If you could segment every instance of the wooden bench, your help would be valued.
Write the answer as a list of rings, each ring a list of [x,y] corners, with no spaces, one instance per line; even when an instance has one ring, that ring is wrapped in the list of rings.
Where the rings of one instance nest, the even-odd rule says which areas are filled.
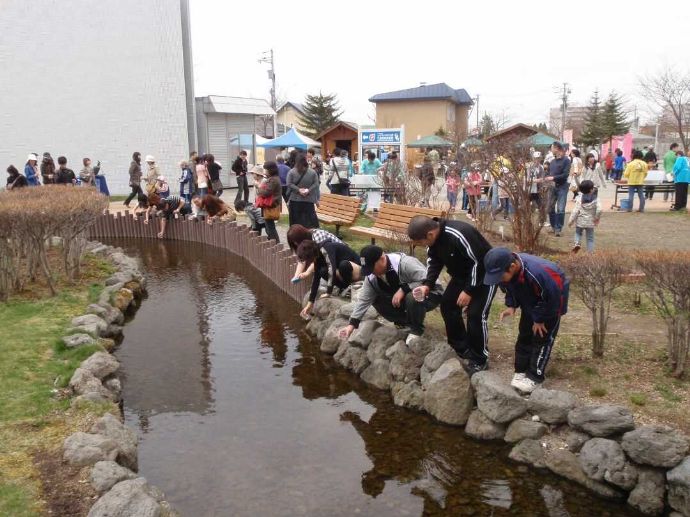
[[[328,224],[334,224],[336,227],[336,235],[340,236],[339,231],[341,226],[349,226],[353,225],[359,214],[361,201],[359,198],[334,194],[322,194],[319,203],[317,214],[319,221]]]
[[[407,229],[411,218],[417,215],[425,215],[431,217],[445,217],[446,211],[387,203],[382,203],[373,227],[354,226],[349,229],[353,234],[365,236],[370,238],[373,245],[377,239],[388,240],[410,243],[410,249],[412,246],[407,235]]]
[[[664,194],[662,193],[675,194],[675,184],[670,182],[662,182],[664,183],[645,184],[645,193],[652,186],[654,193]],[[618,197],[620,195],[629,193],[629,185],[625,182],[615,182],[615,197],[614,202],[611,208],[620,208]]]

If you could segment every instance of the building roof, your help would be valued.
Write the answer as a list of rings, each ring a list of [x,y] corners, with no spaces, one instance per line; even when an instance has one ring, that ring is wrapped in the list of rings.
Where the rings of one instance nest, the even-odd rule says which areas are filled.
[[[489,141],[506,135],[516,131],[516,130],[521,129],[528,132],[531,136],[538,133],[538,131],[532,127],[522,123],[519,123],[504,129],[496,132],[487,137],[486,140]]]
[[[275,115],[274,111],[265,99],[219,96],[212,95],[212,96],[197,98],[203,100],[203,111],[206,113],[247,114],[256,115]]]
[[[369,98],[369,102],[373,102],[404,101],[446,99],[461,105],[470,105],[474,103],[465,89],[453,89],[445,83],[439,83],[431,85],[423,85],[418,87],[384,93],[377,94]]]
[[[442,137],[435,135],[428,135],[406,145],[410,148],[444,147],[442,148],[452,147],[454,144],[450,141]]]
[[[278,108],[278,112],[282,111],[285,107],[290,106],[291,106],[296,110],[302,114],[306,113],[305,112],[304,105],[301,103],[299,103],[291,101],[287,101]]]
[[[314,138],[319,141],[323,136],[340,126],[344,126],[345,128],[350,130],[356,133],[358,132],[358,126],[354,123],[343,121],[338,121],[338,122],[320,133]]]

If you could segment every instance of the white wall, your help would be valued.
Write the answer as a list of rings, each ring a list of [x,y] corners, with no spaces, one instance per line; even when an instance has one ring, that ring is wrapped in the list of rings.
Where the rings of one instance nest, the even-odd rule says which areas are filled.
[[[187,100],[193,98],[190,73],[185,84],[185,64],[183,52],[182,8],[188,0],[2,0],[0,20],[0,69],[2,73],[0,92],[0,163],[2,174],[9,163],[22,170],[28,153],[49,151],[55,157],[65,155],[71,168],[77,172],[85,155],[101,162],[112,193],[127,192],[127,172],[133,151],[155,155],[163,172],[173,181],[178,175],[177,161],[188,157],[189,147]]]

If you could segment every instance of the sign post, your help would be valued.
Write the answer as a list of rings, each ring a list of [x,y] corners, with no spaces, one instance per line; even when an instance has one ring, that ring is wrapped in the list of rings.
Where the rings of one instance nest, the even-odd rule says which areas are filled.
[[[358,131],[358,153],[360,161],[364,159],[363,149],[373,147],[377,148],[386,147],[397,147],[397,149],[401,163],[405,163],[405,137],[404,124],[400,128],[368,129]]]

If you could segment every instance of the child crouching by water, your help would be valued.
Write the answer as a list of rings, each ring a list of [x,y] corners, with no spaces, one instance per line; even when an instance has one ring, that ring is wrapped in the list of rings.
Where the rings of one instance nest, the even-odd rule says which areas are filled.
[[[261,235],[262,231],[265,227],[265,221],[263,217],[261,209],[257,207],[252,203],[249,203],[243,200],[237,200],[234,204],[236,212],[240,213],[243,212],[247,215],[251,223],[251,229]]]
[[[590,180],[586,180],[581,182],[578,189],[580,193],[576,199],[576,204],[570,217],[568,226],[575,226],[575,242],[571,252],[576,253],[581,249],[581,241],[583,233],[586,233],[587,247],[588,252],[594,252],[594,229],[599,223],[602,212],[601,204],[594,188],[594,183]]]

